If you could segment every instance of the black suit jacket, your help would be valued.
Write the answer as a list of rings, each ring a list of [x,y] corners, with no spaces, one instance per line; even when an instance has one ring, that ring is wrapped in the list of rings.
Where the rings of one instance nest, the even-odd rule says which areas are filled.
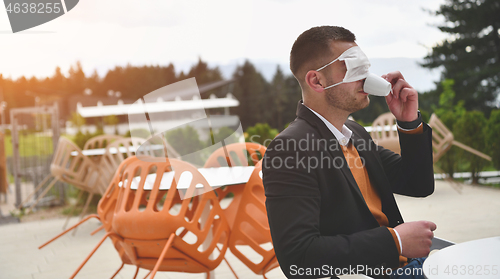
[[[341,148],[334,135],[320,119],[299,101],[296,120],[271,142],[265,154],[263,164],[263,179],[266,195],[266,206],[276,256],[285,275],[290,278],[304,278],[309,273],[313,278],[331,276],[346,268],[351,270],[359,265],[366,267],[397,267],[399,256],[396,244],[388,229],[380,226],[369,210],[346,162]],[[378,192],[382,203],[382,209],[388,218],[390,228],[404,222],[392,193],[420,197],[429,196],[434,190],[431,130],[424,122],[424,133],[412,135],[400,133],[401,156],[391,151],[376,145],[363,127],[349,119],[345,124],[353,133],[351,138],[366,168],[372,184]]]

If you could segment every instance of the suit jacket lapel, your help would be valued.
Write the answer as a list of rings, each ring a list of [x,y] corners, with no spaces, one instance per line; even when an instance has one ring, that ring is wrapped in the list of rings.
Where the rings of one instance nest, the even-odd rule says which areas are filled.
[[[363,158],[372,186],[378,191],[382,204],[382,210],[387,216],[392,227],[397,225],[396,221],[401,220],[401,216],[397,207],[390,184],[385,174],[385,172],[380,161],[376,156],[376,150],[373,150],[375,145],[368,141],[372,139],[361,138],[353,129],[352,140],[361,158]]]
[[[376,150],[373,150],[374,146],[369,142],[371,139],[362,138],[353,130],[352,141],[357,150],[359,155],[363,160],[369,176],[373,187],[377,190],[379,194],[381,199],[387,198],[388,195],[392,196],[392,191],[389,187],[389,183],[385,176],[385,172],[379,160],[376,156]]]
[[[346,160],[342,151],[339,143],[333,134],[328,128],[322,120],[318,118],[315,114],[302,104],[302,101],[299,101],[297,112],[297,116],[304,119],[311,125],[315,127],[318,131],[321,137],[327,141],[328,146],[326,146],[328,153],[331,157],[331,162],[333,162],[333,167],[340,169],[351,187],[358,196],[364,203],[364,199],[358,186],[349,168]],[[342,158],[342,163],[338,163],[340,162],[335,158]]]

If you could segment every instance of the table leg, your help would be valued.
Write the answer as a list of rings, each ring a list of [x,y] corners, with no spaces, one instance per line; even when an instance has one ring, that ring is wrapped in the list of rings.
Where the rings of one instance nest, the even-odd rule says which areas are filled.
[[[208,201],[205,205],[205,207],[201,216],[201,225],[204,227],[210,213],[210,204]],[[212,230],[210,230],[203,244],[203,249],[208,249],[213,238],[213,234]],[[210,270],[210,277],[211,279],[215,279],[215,273],[213,269],[211,272]],[[201,203],[201,200],[203,195],[198,195],[198,197]],[[213,259],[213,255],[211,255],[209,259]]]

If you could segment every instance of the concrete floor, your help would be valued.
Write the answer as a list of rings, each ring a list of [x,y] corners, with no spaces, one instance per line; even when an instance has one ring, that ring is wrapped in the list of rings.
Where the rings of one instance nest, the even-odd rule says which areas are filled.
[[[93,236],[89,234],[101,224],[94,219],[82,225],[74,237],[70,234],[64,236],[41,250],[36,248],[40,245],[60,232],[65,219],[52,219],[46,220],[0,225],[0,279],[10,279],[21,278],[42,279],[67,278],[71,275],[104,235],[102,231]],[[459,184],[453,185],[447,182],[436,181],[436,191],[432,196],[422,199],[411,198],[400,196],[396,197],[405,221],[427,220],[435,222],[439,228],[434,232],[436,236],[458,243],[476,239],[500,235],[500,190],[483,187]],[[80,272],[76,278],[110,278],[122,263],[110,240],[106,240]],[[226,257],[241,278],[263,278],[255,275],[229,252]],[[157,274],[156,278],[205,278],[204,274],[192,274],[163,272]],[[215,271],[215,278],[234,278],[226,264],[223,262]],[[126,265],[115,278],[133,278],[135,267]],[[267,278],[285,278],[280,269],[276,268],[267,274]],[[8,211],[9,205],[5,204],[2,196],[1,206],[4,216]],[[141,270],[137,278],[143,278],[146,274],[146,270]],[[70,223],[76,223],[77,218],[73,218]]]

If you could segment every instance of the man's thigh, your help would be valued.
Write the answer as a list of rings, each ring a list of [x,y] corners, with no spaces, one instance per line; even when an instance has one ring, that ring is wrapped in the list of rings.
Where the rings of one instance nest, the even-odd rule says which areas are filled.
[[[391,279],[424,279],[423,271],[422,266],[426,258],[414,258],[409,261],[408,264],[401,268],[394,270],[392,274],[390,276]]]

